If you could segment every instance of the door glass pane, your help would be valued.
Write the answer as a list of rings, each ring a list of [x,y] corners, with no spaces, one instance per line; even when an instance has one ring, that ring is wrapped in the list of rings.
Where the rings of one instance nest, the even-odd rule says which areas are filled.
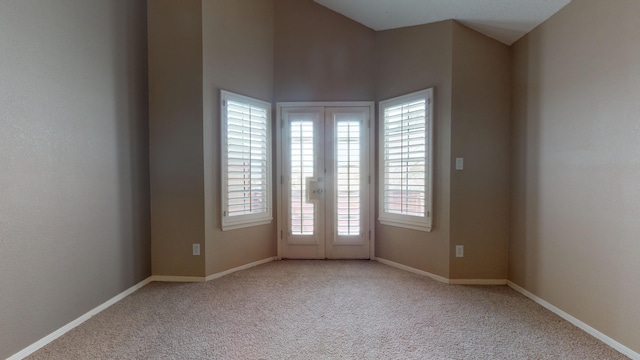
[[[360,130],[360,120],[345,120],[337,119],[336,126],[336,198],[337,209],[336,210],[337,229],[338,235],[360,235],[360,213],[361,195],[360,186],[361,182],[360,151],[361,147]]]
[[[310,235],[314,233],[315,205],[312,203],[307,202],[307,178],[314,176],[315,159],[314,148],[314,123],[310,120],[293,120],[290,127],[291,162],[290,211],[291,234],[296,235]]]

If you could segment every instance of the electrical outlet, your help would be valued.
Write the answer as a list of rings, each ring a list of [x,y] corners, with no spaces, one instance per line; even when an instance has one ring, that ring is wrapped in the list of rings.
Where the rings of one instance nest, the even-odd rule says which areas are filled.
[[[200,244],[196,244],[198,243],[192,245],[192,252],[194,256],[199,256],[200,254]]]
[[[462,245],[456,245],[456,257],[464,257],[464,246]]]

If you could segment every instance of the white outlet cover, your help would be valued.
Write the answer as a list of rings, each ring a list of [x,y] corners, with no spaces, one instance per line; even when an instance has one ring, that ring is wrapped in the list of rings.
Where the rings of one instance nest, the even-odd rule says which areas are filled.
[[[196,256],[200,255],[200,244],[193,244],[193,255]]]
[[[464,246],[462,245],[456,245],[456,257],[464,257]]]
[[[464,166],[464,158],[456,158],[455,167],[456,170],[463,170]]]

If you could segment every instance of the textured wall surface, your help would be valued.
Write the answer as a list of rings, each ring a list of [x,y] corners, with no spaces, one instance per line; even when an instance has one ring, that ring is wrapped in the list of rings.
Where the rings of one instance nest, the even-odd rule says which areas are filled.
[[[511,63],[505,62],[503,46],[450,21],[376,33],[309,0],[297,1],[156,0],[148,2],[149,34],[147,39],[147,2],[126,0],[0,0],[0,241],[0,358],[8,357],[152,274],[164,275],[204,276],[275,255],[275,224],[228,232],[219,231],[219,92],[220,88],[270,101],[381,100],[434,86],[436,146],[433,232],[429,233],[377,225],[377,256],[449,278],[499,278],[504,274],[505,176],[504,67],[511,67],[511,186],[508,279],[639,353],[640,243],[640,186],[640,126],[640,48],[638,43],[640,3],[634,0],[576,0],[511,48]],[[466,173],[454,173],[451,166],[456,156],[467,157]],[[450,257],[458,241],[466,247],[465,260]],[[491,225],[472,214],[493,210]],[[191,243],[201,243],[204,256],[191,256]],[[147,40],[149,45],[149,81],[147,86]],[[480,205],[494,200],[491,210]]]
[[[275,0],[275,57],[274,76],[275,80],[274,101],[374,101],[374,86],[375,82],[374,63],[375,32],[310,0]]]
[[[201,254],[204,254],[204,200],[202,76],[202,0],[156,0],[148,2],[150,150],[152,261],[153,275],[188,276],[205,276],[205,256],[192,256],[192,243],[201,244]]]
[[[9,0],[0,2],[0,187],[0,358],[8,357],[146,278],[150,275],[146,21],[146,1],[114,0],[70,1]]]
[[[273,22],[273,1],[236,0],[232,1],[220,0],[204,0],[202,9],[203,23],[203,61],[204,155],[206,266],[206,274],[209,275],[267,258],[276,256],[275,230],[276,226],[276,207],[272,208],[274,219],[271,224],[228,231],[221,231],[220,144],[220,90],[222,89],[269,102],[273,99],[273,72],[274,62],[273,49],[274,37]],[[275,175],[275,161],[273,171]]]
[[[434,87],[434,176],[433,203],[434,219],[432,232],[426,232],[376,224],[376,256],[448,278],[449,274],[450,208],[450,175],[452,83],[452,20],[437,23],[379,32],[376,36],[376,101],[384,100],[431,87]]]
[[[453,35],[453,47],[451,163],[455,165],[455,158],[464,157],[464,169],[457,172],[452,164],[451,180],[451,241],[450,248],[451,266],[450,279],[505,279],[507,275],[508,220],[509,196],[509,92],[510,60],[508,47],[460,24],[454,22]],[[464,245],[464,257],[455,257],[455,245]]]
[[[638,42],[640,2],[633,0],[606,2],[595,0],[574,1],[537,29],[516,43],[512,49],[513,71],[512,75],[513,109],[512,142],[513,146],[511,220],[509,264],[509,279],[522,287],[634,350],[640,353],[640,240],[640,125],[640,47]]]

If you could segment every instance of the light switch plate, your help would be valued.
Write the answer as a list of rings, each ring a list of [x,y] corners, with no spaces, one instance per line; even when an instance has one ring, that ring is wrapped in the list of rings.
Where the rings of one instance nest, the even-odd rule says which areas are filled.
[[[464,158],[456,158],[455,167],[456,170],[463,170],[464,166]]]

